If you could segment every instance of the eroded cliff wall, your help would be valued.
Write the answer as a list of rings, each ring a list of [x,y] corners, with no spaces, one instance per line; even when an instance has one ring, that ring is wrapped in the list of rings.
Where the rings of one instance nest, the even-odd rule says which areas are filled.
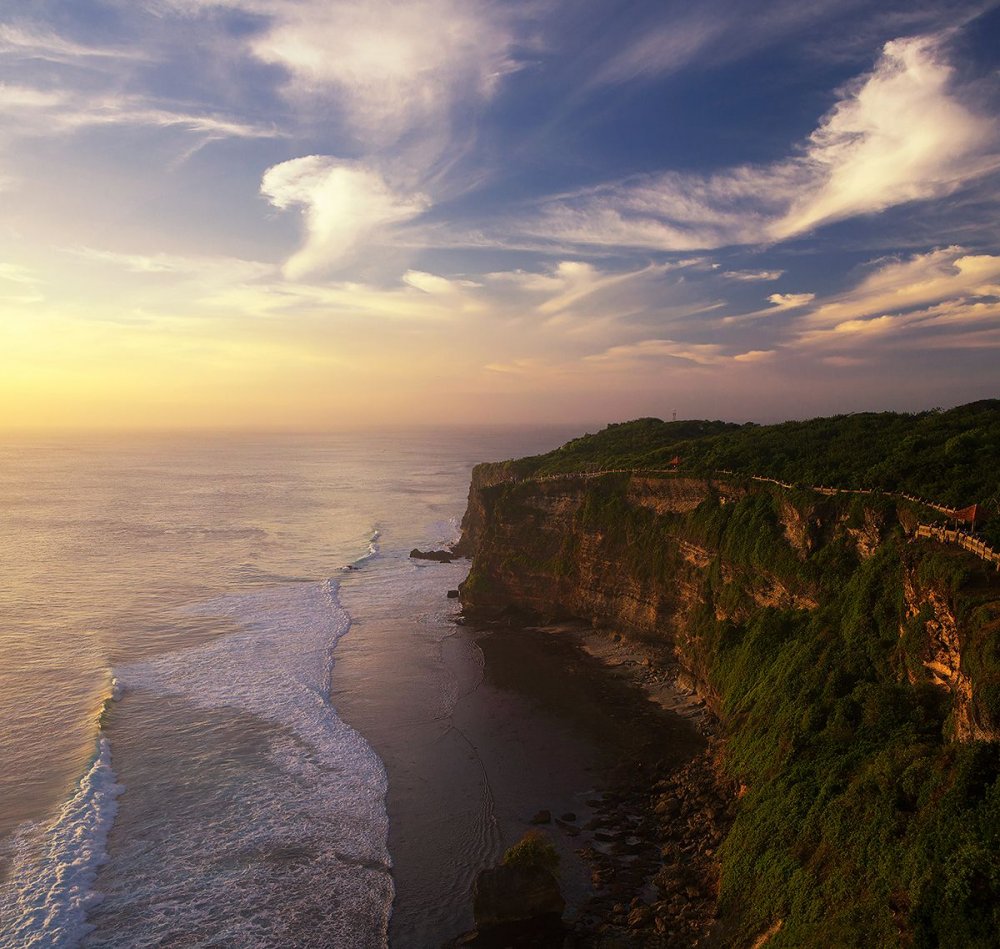
[[[772,945],[988,945],[995,936],[1000,879],[996,857],[1000,819],[1000,727],[1000,586],[996,571],[962,551],[911,537],[919,516],[905,502],[877,496],[834,497],[733,478],[729,481],[629,474],[505,481],[504,470],[484,464],[474,473],[461,546],[473,563],[460,593],[467,616],[489,618],[510,614],[582,620],[669,646],[727,729],[726,768],[749,789],[724,851],[721,903],[739,918],[746,944],[782,920]]]

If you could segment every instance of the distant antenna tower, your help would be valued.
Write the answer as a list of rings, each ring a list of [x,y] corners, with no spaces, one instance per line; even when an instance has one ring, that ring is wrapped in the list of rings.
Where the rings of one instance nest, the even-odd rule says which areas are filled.
[[[672,421],[676,422],[677,418],[677,413],[676,409],[674,409],[672,415]]]

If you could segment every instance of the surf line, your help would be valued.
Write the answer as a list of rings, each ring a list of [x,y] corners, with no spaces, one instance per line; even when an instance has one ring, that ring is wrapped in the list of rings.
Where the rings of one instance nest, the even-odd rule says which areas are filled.
[[[107,840],[118,810],[117,799],[125,789],[118,781],[112,767],[111,742],[104,732],[112,704],[121,696],[121,689],[113,675],[97,716],[97,733],[94,753],[72,796],[61,808],[57,817],[48,825],[37,823],[29,825],[19,834],[7,881],[0,889],[0,913],[7,921],[0,939],[0,949],[74,949],[94,927],[87,920],[88,911],[102,899],[93,889],[99,867],[108,861]]]

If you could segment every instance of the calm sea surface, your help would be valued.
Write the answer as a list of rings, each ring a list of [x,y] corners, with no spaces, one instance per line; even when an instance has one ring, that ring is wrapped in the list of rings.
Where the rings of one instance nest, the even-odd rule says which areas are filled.
[[[390,870],[387,770],[370,743],[336,714],[338,689],[364,698],[368,722],[398,701],[398,688],[385,689],[365,658],[365,619],[382,631],[379,655],[385,668],[386,630],[401,629],[400,657],[431,721],[446,715],[468,686],[469,657],[447,663],[451,603],[443,595],[465,572],[458,565],[438,571],[407,559],[411,547],[440,545],[456,539],[473,463],[551,449],[572,432],[545,430],[363,435],[23,439],[0,447],[0,946],[334,946],[385,946],[396,888]],[[471,862],[496,845],[482,816],[468,830]],[[354,658],[338,680],[337,642],[349,636]]]

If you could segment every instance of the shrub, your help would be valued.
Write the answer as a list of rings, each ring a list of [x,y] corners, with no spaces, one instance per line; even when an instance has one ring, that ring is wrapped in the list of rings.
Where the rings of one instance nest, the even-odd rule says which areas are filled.
[[[546,835],[538,831],[532,830],[525,833],[521,840],[508,849],[503,857],[502,862],[505,866],[509,866],[529,868],[538,867],[546,870],[554,875],[558,874],[560,858],[555,847]]]

